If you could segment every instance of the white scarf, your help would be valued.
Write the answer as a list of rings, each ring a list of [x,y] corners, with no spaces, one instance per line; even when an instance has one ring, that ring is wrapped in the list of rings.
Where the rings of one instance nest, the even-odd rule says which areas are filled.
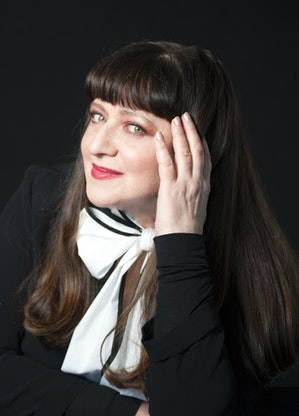
[[[149,252],[152,246],[154,234],[154,229],[144,229],[133,222],[123,213],[116,210],[89,208],[81,210],[77,238],[78,253],[92,275],[98,279],[109,276],[102,288],[75,329],[72,337],[61,369],[66,373],[79,374],[91,380],[110,387],[125,395],[145,399],[144,395],[139,390],[131,389],[122,389],[112,385],[106,380],[101,371],[101,363],[106,361],[110,356],[113,343],[114,331],[106,338],[108,334],[114,327],[117,321],[118,315],[119,294],[122,278],[141,253],[145,251]],[[115,357],[110,365],[111,369],[116,370],[121,367],[130,370],[135,368],[139,362],[141,351],[141,327],[140,323],[141,311],[141,300],[139,300],[129,315],[122,343]],[[113,270],[113,265],[117,259],[121,260]],[[149,254],[147,253],[143,268]]]

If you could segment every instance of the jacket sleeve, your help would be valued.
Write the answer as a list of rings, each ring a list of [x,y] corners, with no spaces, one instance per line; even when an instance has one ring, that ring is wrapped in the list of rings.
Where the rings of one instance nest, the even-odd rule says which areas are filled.
[[[140,401],[120,395],[115,391],[80,377],[63,373],[55,363],[55,350],[40,349],[45,355],[42,360],[36,359],[33,348],[26,350],[26,338],[19,312],[20,303],[17,294],[17,289],[24,279],[32,270],[34,262],[39,250],[36,243],[42,235],[42,225],[46,218],[47,208],[57,191],[58,185],[67,172],[58,170],[33,167],[27,171],[21,185],[2,211],[0,219],[0,349],[0,415],[5,416],[22,416],[29,415],[42,416],[83,415],[134,415],[140,405]],[[36,346],[40,342],[36,339]],[[45,357],[49,357],[48,363]]]
[[[155,239],[159,276],[156,317],[144,326],[143,342],[150,359],[147,381],[151,416],[164,415],[205,415],[214,416],[237,415],[252,415],[256,390],[245,380],[238,380],[230,362],[225,343],[225,334],[213,298],[213,291],[208,264],[205,252],[204,236],[193,234],[175,234],[160,236]],[[239,390],[240,385],[245,386],[245,391]]]

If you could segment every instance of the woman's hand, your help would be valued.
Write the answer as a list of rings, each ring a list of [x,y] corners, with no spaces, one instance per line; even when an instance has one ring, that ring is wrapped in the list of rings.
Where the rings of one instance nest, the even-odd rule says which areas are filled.
[[[137,412],[135,415],[136,416],[150,416],[149,413],[149,404],[145,402],[143,403],[142,403]]]
[[[182,117],[176,117],[172,120],[171,125],[174,155],[172,156],[166,145],[163,136],[159,131],[156,135],[156,151],[159,168],[160,182],[160,186],[158,195],[156,217],[155,225],[156,235],[172,233],[203,233],[203,228],[206,217],[206,212],[210,188],[211,161],[208,147],[205,139],[201,140],[199,136],[196,128],[189,114],[185,113]]]

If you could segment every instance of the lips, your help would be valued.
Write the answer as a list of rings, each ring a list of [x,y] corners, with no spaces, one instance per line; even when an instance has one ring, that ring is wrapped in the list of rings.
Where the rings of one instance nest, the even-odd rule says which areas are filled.
[[[105,167],[99,166],[93,163],[92,166],[91,174],[95,179],[102,180],[114,179],[123,175],[123,173],[118,171],[113,170]]]

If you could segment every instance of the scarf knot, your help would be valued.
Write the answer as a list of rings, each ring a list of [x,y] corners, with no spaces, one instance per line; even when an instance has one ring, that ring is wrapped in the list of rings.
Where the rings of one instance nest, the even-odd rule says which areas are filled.
[[[140,248],[144,251],[150,251],[152,246],[154,233],[154,230],[149,228],[145,228],[147,229],[143,229],[141,236]]]
[[[121,259],[121,262],[128,261],[132,258],[137,258],[142,251],[150,251],[155,233],[153,228],[143,228],[134,222],[122,212],[116,210],[100,209],[93,207],[83,208],[80,214],[77,240],[78,254],[92,275],[96,278],[100,279],[106,276],[113,267],[116,260]]]

